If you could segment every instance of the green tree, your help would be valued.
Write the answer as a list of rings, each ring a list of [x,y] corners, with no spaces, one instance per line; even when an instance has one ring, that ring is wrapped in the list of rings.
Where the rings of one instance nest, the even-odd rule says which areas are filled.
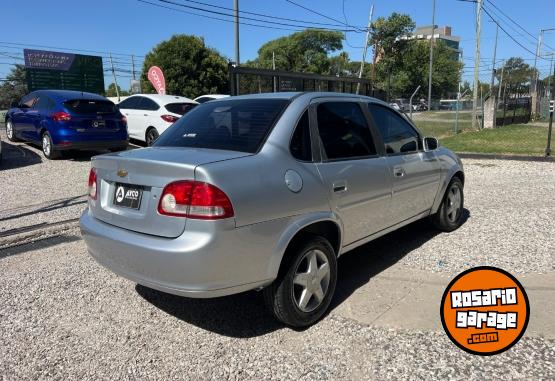
[[[419,85],[421,86],[418,97],[427,97],[427,93],[429,77],[429,42],[412,40],[408,42],[404,52],[401,57],[398,65],[392,73],[392,78],[391,89],[394,94],[404,97],[409,97]],[[436,41],[434,45],[434,62],[432,76],[432,98],[443,98],[457,92],[460,73],[461,65],[453,54],[453,50],[448,47],[443,41]]]
[[[410,16],[393,12],[388,18],[380,17],[371,25],[371,33],[370,44],[374,46],[377,58],[377,65],[376,67],[379,77],[386,80],[387,84],[388,99],[391,92],[391,78],[394,71],[402,66],[402,62],[403,56],[410,42],[406,37],[412,34],[415,24]]]
[[[180,95],[192,98],[208,93],[227,93],[229,89],[228,79],[227,60],[214,49],[207,47],[201,37],[189,35],[174,35],[170,39],[159,44],[150,51],[145,58],[141,78],[141,87],[145,93],[154,93],[155,91],[147,77],[148,69],[152,66],[157,66],[161,68],[165,77],[167,94]]]
[[[0,109],[5,109],[10,107],[11,103],[15,101],[19,101],[28,91],[27,90],[26,78],[24,66],[18,64],[12,68],[10,73],[6,76],[6,80],[0,86]]]
[[[530,83],[531,79],[536,77],[538,71],[523,61],[523,59],[519,57],[512,57],[506,61],[502,69],[497,71],[496,75],[499,81],[502,70],[503,72],[503,82],[505,84],[507,91],[507,95],[512,94],[519,96],[520,95],[528,93]]]
[[[258,56],[255,60],[248,63],[248,66],[271,69],[273,57],[275,57],[276,70],[280,70],[322,74],[330,74],[331,64],[329,54],[342,49],[343,34],[339,32],[310,29],[309,29],[267,42],[258,51]]]
[[[115,83],[111,83],[106,91],[106,97],[115,97],[117,96],[116,87]],[[120,96],[126,96],[130,95],[130,92],[125,90],[122,90],[120,86],[118,84],[117,88]]]

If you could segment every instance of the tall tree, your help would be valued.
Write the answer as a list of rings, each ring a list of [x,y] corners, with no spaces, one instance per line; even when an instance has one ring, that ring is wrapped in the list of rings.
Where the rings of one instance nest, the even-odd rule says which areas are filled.
[[[10,107],[11,103],[15,101],[19,101],[27,92],[27,88],[25,72],[24,66],[18,64],[12,68],[10,73],[6,76],[6,80],[0,86],[0,109],[4,109]]]
[[[415,24],[410,16],[393,12],[388,18],[380,17],[371,25],[371,33],[370,44],[374,46],[377,57],[377,69],[382,78],[387,78],[388,97],[390,96],[391,90],[391,77],[394,71],[402,65],[402,59],[410,41],[406,37],[412,34]]]
[[[523,59],[519,57],[513,57],[507,60],[502,70],[498,70],[496,75],[499,79],[503,70],[503,82],[507,87],[507,94],[512,94],[517,96],[528,93],[531,78],[535,78],[537,73],[537,69],[535,69],[526,63],[525,63]]]
[[[157,66],[161,68],[166,80],[166,93],[174,95],[181,95],[191,98],[208,93],[225,93],[229,92],[227,60],[214,49],[207,47],[201,37],[189,35],[174,35],[170,39],[159,44],[150,51],[145,58],[141,78],[141,87],[145,93],[153,93],[154,89],[147,77],[148,69],[152,66]]]
[[[280,70],[326,74],[330,73],[331,64],[329,54],[342,49],[343,34],[339,32],[309,29],[299,32],[267,42],[258,51],[258,56],[255,60],[248,63],[249,66],[271,69],[274,56],[275,60],[276,69]]]

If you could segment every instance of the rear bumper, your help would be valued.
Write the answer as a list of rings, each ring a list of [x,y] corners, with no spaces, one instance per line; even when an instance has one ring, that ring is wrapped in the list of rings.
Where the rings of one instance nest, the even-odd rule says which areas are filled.
[[[244,229],[236,229],[232,220],[225,220],[210,224],[205,221],[188,221],[186,230],[178,239],[165,238],[134,232],[107,224],[93,217],[87,209],[80,219],[81,232],[91,255],[97,262],[114,272],[136,283],[168,293],[197,298],[208,298],[229,295],[268,285],[274,279],[269,279],[268,270],[274,245],[269,244],[272,237],[260,237],[252,228]]]
[[[54,145],[55,150],[102,150],[116,148],[122,148],[128,146],[128,140],[109,140],[105,141],[66,141]]]

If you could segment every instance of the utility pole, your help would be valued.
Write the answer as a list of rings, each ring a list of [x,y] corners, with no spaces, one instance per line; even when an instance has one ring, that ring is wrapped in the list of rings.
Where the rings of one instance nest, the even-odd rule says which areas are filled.
[[[276,77],[274,76],[272,77],[273,81],[273,91],[276,92],[277,92],[277,84]],[[273,50],[272,53],[272,67],[274,71],[276,70],[275,61],[275,54]]]
[[[109,56],[110,60],[111,69],[113,76],[116,92],[118,100],[118,104],[120,101],[120,96],[115,71],[113,64],[112,58],[112,54],[110,52]]]
[[[239,33],[239,0],[234,0],[234,25],[235,47],[235,65],[238,67],[240,64],[240,56]],[[235,82],[237,83],[232,84],[236,89],[236,94],[239,95],[240,91],[240,85],[239,76],[237,73],[235,76]]]
[[[429,77],[428,100],[428,111],[431,111],[432,103],[432,83],[433,61],[433,48],[434,44],[435,26],[436,1],[437,0],[433,0],[432,21],[432,32],[430,42],[429,73]],[[480,1],[482,0],[477,0]]]
[[[550,103],[550,116],[548,132],[547,145],[547,147],[545,151],[545,155],[550,157],[552,152],[551,147],[551,142],[552,134],[553,122],[555,102],[555,81],[553,81],[551,90]],[[555,78],[555,69],[554,67],[553,74]]]
[[[501,75],[499,83],[498,96],[498,102],[501,98],[501,94],[503,81],[504,71],[504,65],[503,63]]]
[[[362,57],[358,78],[361,79],[362,77],[368,48],[372,18],[373,18],[374,5],[372,5],[370,10],[366,36],[365,41]],[[356,94],[358,95],[360,90],[360,81],[357,84]]]
[[[132,77],[134,81],[136,79],[135,72],[135,66],[134,55],[131,55],[132,65]]]
[[[234,23],[235,45],[235,62],[236,66],[240,66],[240,55],[239,34],[239,0],[234,0]]]
[[[474,76],[473,103],[472,120],[472,129],[476,131],[477,123],[477,117],[478,97],[479,77],[480,55],[480,47],[481,25],[481,16],[482,4],[483,0],[477,0],[476,23],[476,42]]]
[[[496,57],[497,47],[498,39],[499,25],[497,25],[496,31],[496,35],[494,48],[493,61],[492,75],[491,79],[490,88],[490,94],[494,95],[493,94],[493,89],[495,77]]]

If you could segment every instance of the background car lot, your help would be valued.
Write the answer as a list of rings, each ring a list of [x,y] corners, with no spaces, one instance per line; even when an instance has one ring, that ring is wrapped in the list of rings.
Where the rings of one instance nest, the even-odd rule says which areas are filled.
[[[34,147],[6,142],[2,131],[4,159],[0,165],[0,373],[7,379],[91,378],[228,379],[325,379],[474,378],[555,378],[555,252],[553,244],[555,212],[555,168],[553,163],[465,160],[467,221],[459,230],[450,234],[438,234],[421,221],[356,250],[339,260],[339,288],[330,315],[308,330],[296,331],[280,326],[261,308],[260,294],[252,292],[213,300],[192,300],[138,287],[100,267],[87,254],[74,220],[85,206],[85,193],[90,154],[81,154],[67,161],[46,161]],[[532,303],[532,317],[525,338],[506,354],[485,358],[468,355],[453,345],[441,329],[438,310],[442,291],[454,275],[469,267],[484,264],[498,266],[514,273],[523,282]]]

